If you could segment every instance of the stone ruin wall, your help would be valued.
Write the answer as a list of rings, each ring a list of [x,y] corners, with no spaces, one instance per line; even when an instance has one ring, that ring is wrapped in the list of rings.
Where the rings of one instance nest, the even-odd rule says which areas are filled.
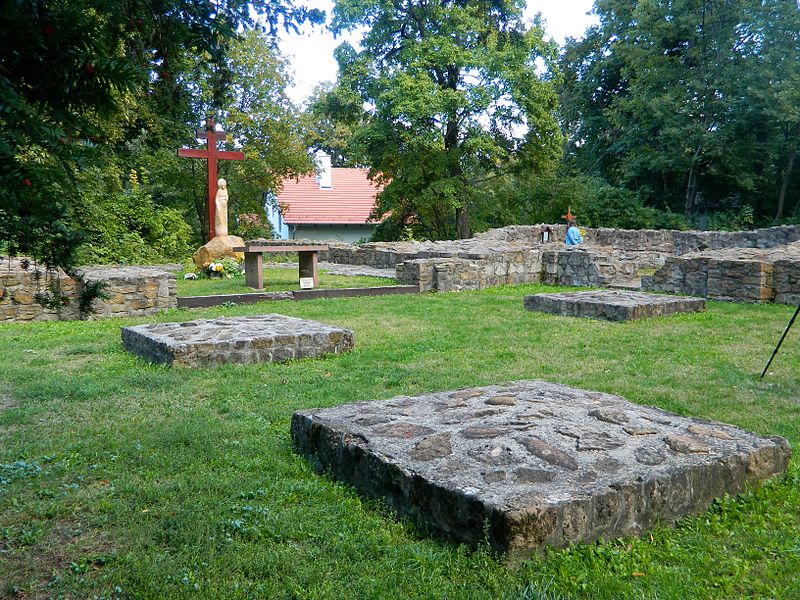
[[[690,253],[667,259],[665,265],[651,276],[642,278],[642,286],[644,290],[672,293],[684,293],[723,300],[793,304],[800,302],[800,241],[771,248],[746,248],[711,250]]]
[[[521,252],[505,253],[483,258],[423,258],[407,260],[397,265],[396,270],[398,283],[406,285],[419,285],[421,291],[450,291],[471,290],[506,284],[538,282],[541,268],[541,254],[537,252]]]
[[[95,300],[93,306],[95,310],[88,318],[97,318],[151,315],[177,306],[176,278],[174,273],[161,267],[143,267],[94,266],[80,268],[87,281],[103,280],[109,284],[103,291],[109,298]],[[71,320],[79,318],[76,282],[62,271],[57,272],[62,291],[70,301],[66,306],[58,310],[42,307],[35,299],[35,293],[46,290],[43,268],[37,269],[32,261],[26,269],[19,259],[4,259],[0,264],[0,294],[6,293],[0,299],[0,322]]]
[[[569,250],[563,246],[566,225],[541,225],[528,226],[514,225],[481,233],[466,241],[370,243],[359,246],[335,243],[320,258],[330,262],[396,269],[398,280],[405,284],[419,285],[421,290],[453,291],[498,285],[541,281],[550,284],[598,287],[635,282],[643,269],[657,274],[643,277],[644,289],[725,299],[795,303],[800,297],[800,259],[791,252],[783,252],[788,245],[800,240],[800,226],[785,226],[738,232],[657,230],[626,230],[603,228],[586,228],[585,244]],[[739,263],[736,257],[751,250],[755,252],[774,250],[767,259],[757,261],[769,265],[765,267]],[[541,244],[541,233],[547,227],[550,231],[550,243]],[[727,257],[715,257],[715,252],[741,248]]]

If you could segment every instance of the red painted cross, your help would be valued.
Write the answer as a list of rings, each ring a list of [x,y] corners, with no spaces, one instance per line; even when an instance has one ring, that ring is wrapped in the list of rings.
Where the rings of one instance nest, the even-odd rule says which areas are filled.
[[[562,215],[561,218],[567,220],[567,223],[569,223],[574,219],[574,215],[572,215],[571,210],[571,206],[568,206],[568,210],[566,215]]]
[[[216,234],[214,223],[216,208],[215,199],[217,191],[217,160],[244,160],[245,156],[243,152],[217,151],[217,141],[225,141],[228,137],[224,131],[215,131],[213,119],[208,118],[205,130],[197,130],[197,139],[208,139],[208,150],[181,148],[177,150],[179,157],[207,159],[208,181],[208,198],[209,232],[210,239],[214,238]]]

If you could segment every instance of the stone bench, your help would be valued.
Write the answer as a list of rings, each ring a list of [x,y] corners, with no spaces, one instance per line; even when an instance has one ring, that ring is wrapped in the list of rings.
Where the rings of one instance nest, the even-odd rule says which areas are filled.
[[[232,251],[244,253],[245,273],[245,281],[247,286],[254,289],[263,290],[263,253],[283,253],[298,252],[300,287],[306,289],[308,288],[302,284],[304,279],[310,279],[311,287],[316,287],[318,280],[318,252],[328,250],[328,245],[322,245],[283,243],[278,242],[270,243],[252,243],[242,247],[236,247]]]

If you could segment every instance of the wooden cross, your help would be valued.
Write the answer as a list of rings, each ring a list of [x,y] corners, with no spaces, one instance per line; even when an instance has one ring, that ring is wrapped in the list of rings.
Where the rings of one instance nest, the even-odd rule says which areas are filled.
[[[210,239],[216,238],[215,223],[215,216],[216,208],[215,199],[217,191],[217,160],[245,160],[244,152],[226,151],[217,151],[217,141],[225,141],[228,137],[224,131],[215,131],[213,118],[207,118],[206,129],[196,131],[197,139],[208,139],[208,149],[200,150],[185,148],[179,148],[177,152],[179,157],[206,159],[208,175],[208,198],[209,232]]]
[[[571,206],[568,206],[568,210],[566,215],[562,215],[561,218],[567,220],[567,223],[569,223],[574,219],[574,215],[572,215],[571,210]]]

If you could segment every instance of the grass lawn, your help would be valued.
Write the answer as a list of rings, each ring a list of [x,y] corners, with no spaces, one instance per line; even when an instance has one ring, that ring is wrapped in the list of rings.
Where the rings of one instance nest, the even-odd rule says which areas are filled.
[[[555,288],[527,285],[472,292],[320,300],[176,311],[157,317],[162,321],[276,312],[353,328],[357,347],[348,354],[302,362],[188,370],[149,365],[121,348],[119,327],[155,319],[1,325],[0,341],[0,597],[133,598],[455,598],[473,599],[596,598],[800,598],[800,470],[794,457],[788,475],[746,495],[717,502],[708,512],[643,536],[549,551],[510,571],[485,548],[471,549],[431,538],[349,487],[319,475],[292,450],[288,429],[293,410],[514,380],[538,378],[616,394],[685,415],[716,419],[767,435],[783,435],[796,447],[800,442],[800,325],[791,332],[765,380],[757,378],[794,309],[788,306],[709,303],[708,312],[621,324],[556,317],[522,310],[522,296]]]
[[[250,293],[258,291],[247,287],[243,276],[238,278],[226,279],[218,278],[210,279],[184,280],[180,274],[177,283],[177,296],[197,296]],[[320,268],[317,289],[386,286],[398,284],[392,279],[375,277],[331,275]],[[264,292],[270,292],[299,290],[299,285],[297,267],[292,268],[264,268]]]

